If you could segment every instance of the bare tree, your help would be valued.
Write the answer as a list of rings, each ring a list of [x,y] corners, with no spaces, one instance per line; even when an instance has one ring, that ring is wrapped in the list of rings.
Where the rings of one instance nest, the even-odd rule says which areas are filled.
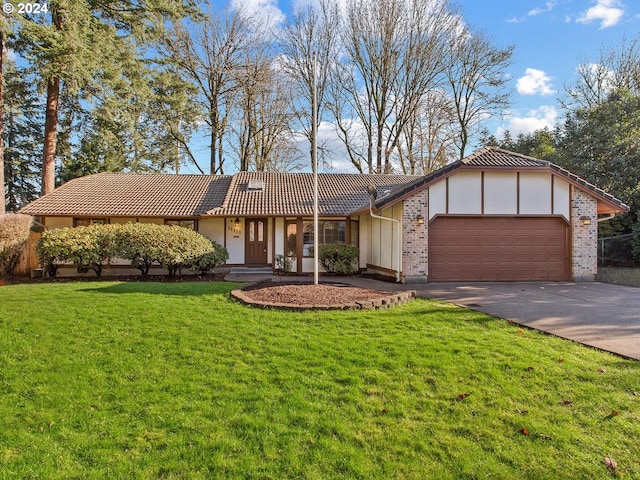
[[[577,70],[578,77],[573,85],[565,86],[565,96],[559,100],[566,109],[585,108],[590,108],[606,101],[612,91],[619,90],[627,90],[636,95],[640,94],[640,35],[628,43],[625,38],[618,47],[601,50],[595,63],[586,61],[579,66]]]
[[[232,121],[232,130],[234,137],[231,143],[235,148],[239,163],[239,169],[245,171],[249,170],[264,171],[287,170],[297,158],[296,154],[298,150],[293,142],[294,135],[291,129],[293,90],[292,86],[271,54],[268,42],[252,46],[252,51],[245,60],[245,65],[241,68],[236,69],[235,78],[237,85],[235,111]]]
[[[502,116],[510,104],[510,93],[504,89],[508,79],[504,72],[512,62],[514,45],[501,49],[493,46],[485,36],[465,30],[460,32],[453,38],[447,51],[447,60],[445,72],[451,94],[459,128],[457,142],[460,159],[464,158],[469,139],[481,122],[492,116]]]
[[[457,156],[454,143],[457,135],[456,118],[452,101],[444,90],[434,90],[424,97],[416,113],[405,126],[398,150],[398,158],[400,167],[403,173],[413,175],[426,174],[445,165]]]
[[[188,28],[177,26],[173,34],[165,40],[165,55],[178,66],[181,75],[197,86],[197,94],[194,100],[203,112],[203,119],[209,129],[210,143],[210,174],[223,173],[224,164],[224,139],[229,127],[229,115],[238,87],[236,72],[241,66],[247,50],[252,45],[254,38],[251,26],[241,12],[214,12],[212,5],[207,1],[208,13],[201,22]],[[182,145],[190,157],[194,158],[187,143]]]
[[[304,134],[311,144],[312,127],[311,122],[312,113],[311,109],[315,79],[317,103],[317,114],[318,122],[322,121],[325,109],[331,75],[339,55],[339,31],[341,19],[337,3],[332,0],[320,0],[318,7],[307,5],[293,12],[290,20],[281,31],[279,38],[282,56],[280,66],[295,86],[296,94],[293,105],[295,118],[299,123]],[[317,70],[314,73],[314,54],[316,58]]]
[[[339,113],[336,119],[339,123],[342,118],[356,118],[364,127],[367,149],[366,160],[369,172],[381,173],[390,171],[393,152],[397,149],[405,126],[412,118],[423,96],[437,86],[442,69],[441,54],[458,21],[451,14],[446,0],[379,0],[348,0],[343,38],[344,50],[353,75],[349,78],[348,70],[343,70],[339,80],[346,81],[341,88],[350,98],[341,105],[351,107],[353,115],[346,115],[344,111]]]

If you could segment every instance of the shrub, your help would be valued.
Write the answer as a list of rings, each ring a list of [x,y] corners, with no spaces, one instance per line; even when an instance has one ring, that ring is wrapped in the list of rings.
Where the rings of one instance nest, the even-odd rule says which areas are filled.
[[[318,256],[321,265],[328,273],[340,275],[351,275],[357,272],[358,268],[359,250],[358,246],[343,244],[326,244],[319,246]],[[311,255],[313,255],[313,246],[309,250]]]
[[[159,225],[142,223],[129,223],[120,226],[114,238],[115,246],[115,255],[123,259],[129,260],[134,268],[139,269],[142,275],[146,275],[151,265],[155,262],[160,262],[161,250],[157,238],[167,227]]]
[[[190,265],[189,265],[192,270],[200,274],[204,274],[225,263],[229,256],[227,249],[221,245],[214,241],[211,241],[211,245],[212,251],[194,258]]]
[[[139,223],[122,225],[116,235],[116,256],[130,260],[132,265],[141,271],[141,275],[146,275],[151,265],[156,261],[169,270],[169,276],[174,276],[180,268],[193,265],[200,258],[209,253],[216,253],[211,241],[199,233],[185,227]],[[214,264],[218,257],[214,257],[209,263]]]
[[[163,244],[162,252],[159,258],[161,264],[168,269],[170,276],[174,276],[179,269],[183,267],[188,267],[194,264],[197,260],[208,254],[215,254],[211,240],[198,233],[188,228],[177,226],[164,226],[164,230],[160,238]]]
[[[43,232],[36,245],[36,254],[43,268],[48,276],[52,277],[56,277],[59,267],[63,264],[67,262],[71,255],[72,248],[69,243],[69,239],[71,235],[70,228],[63,228]]]
[[[5,277],[12,276],[22,257],[23,252],[29,238],[30,230],[32,223],[32,217],[28,215],[18,214],[5,214],[0,216],[0,277]]]
[[[50,230],[43,233],[36,246],[36,253],[47,274],[51,277],[55,277],[60,266],[66,263],[71,263],[75,265],[79,273],[85,273],[93,269],[98,277],[100,277],[104,266],[115,253],[114,238],[118,225],[94,225],[72,228],[66,228]]]
[[[632,246],[632,250],[634,258],[640,266],[640,217],[639,217],[633,228]]]
[[[296,258],[294,255],[286,256],[278,254],[275,257],[276,268],[283,273],[287,274],[292,271],[293,264]]]

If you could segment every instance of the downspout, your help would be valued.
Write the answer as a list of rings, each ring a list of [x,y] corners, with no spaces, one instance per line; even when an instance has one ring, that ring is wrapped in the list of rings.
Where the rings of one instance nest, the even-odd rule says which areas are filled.
[[[398,269],[396,269],[396,282],[400,283],[400,271],[402,259],[402,249],[400,233],[401,233],[401,224],[399,220],[391,218],[381,216],[373,214],[373,194],[370,197],[370,214],[372,218],[376,218],[381,220],[390,221],[396,223],[398,227],[397,230],[398,257]]]
[[[613,219],[616,215],[614,212],[613,214],[609,214],[608,216],[600,218],[597,219],[597,223],[601,223],[600,222],[609,220]]]

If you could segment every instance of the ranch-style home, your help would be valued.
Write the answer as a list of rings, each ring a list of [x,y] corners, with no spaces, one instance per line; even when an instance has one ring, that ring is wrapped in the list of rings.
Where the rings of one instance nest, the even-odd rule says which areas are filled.
[[[425,176],[336,174],[319,174],[319,243],[349,243],[360,247],[359,269],[390,276],[404,282],[477,281],[593,281],[597,270],[597,223],[629,209],[622,202],[595,186],[549,162],[489,146]],[[102,173],[72,180],[23,208],[20,212],[38,217],[47,229],[102,223],[145,222],[186,226],[227,247],[230,257],[226,266],[274,267],[278,255],[294,257],[293,272],[313,272],[313,260],[308,249],[314,242],[313,219],[313,175],[308,173],[239,172],[233,175],[190,175]]]

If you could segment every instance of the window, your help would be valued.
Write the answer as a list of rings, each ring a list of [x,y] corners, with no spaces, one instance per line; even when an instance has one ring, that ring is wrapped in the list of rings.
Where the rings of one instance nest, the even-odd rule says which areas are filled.
[[[107,224],[108,222],[106,218],[74,218],[73,221],[74,227],[94,225],[97,224]]]
[[[346,244],[346,221],[320,220],[318,221],[319,234],[318,241],[319,245],[328,244]],[[303,223],[303,256],[309,257],[309,247],[312,247],[314,243],[313,221],[304,220]]]
[[[297,220],[286,220],[286,239],[285,252],[287,257],[293,256],[297,256]]]
[[[194,220],[182,220],[166,219],[164,223],[166,224],[164,225],[175,226],[179,226],[193,230],[196,230],[196,221]]]

